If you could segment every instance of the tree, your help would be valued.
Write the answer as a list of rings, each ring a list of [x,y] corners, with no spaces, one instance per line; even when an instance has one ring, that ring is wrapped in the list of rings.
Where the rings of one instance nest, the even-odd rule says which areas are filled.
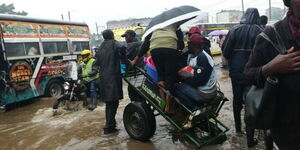
[[[15,9],[14,5],[13,3],[6,5],[8,4],[2,3],[4,4],[0,5],[0,14],[6,14],[21,15],[26,16],[28,13],[24,11],[18,12],[14,11]]]
[[[271,20],[281,20],[282,19],[284,14],[284,10],[280,8],[276,7],[271,7],[271,18],[268,19]],[[265,10],[265,14],[269,17],[269,12],[270,14],[269,9],[269,8]]]

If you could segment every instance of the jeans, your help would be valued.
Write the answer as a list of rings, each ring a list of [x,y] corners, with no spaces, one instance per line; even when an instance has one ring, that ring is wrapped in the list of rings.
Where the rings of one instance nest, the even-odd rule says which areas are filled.
[[[96,100],[97,96],[97,89],[96,91],[97,87],[97,80],[94,80],[89,83],[90,84],[89,89],[90,87],[90,96],[91,98],[95,98]]]
[[[183,105],[187,107],[187,108],[191,110],[194,110],[198,107],[196,106],[200,106],[210,101],[209,99],[205,99],[205,98],[198,94],[197,90],[189,85],[184,83],[179,83],[174,85],[176,86],[175,90],[175,95]]]

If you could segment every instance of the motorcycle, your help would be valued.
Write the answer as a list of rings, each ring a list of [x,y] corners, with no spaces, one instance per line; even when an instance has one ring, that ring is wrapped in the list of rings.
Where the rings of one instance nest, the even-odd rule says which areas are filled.
[[[53,105],[53,109],[56,110],[60,107],[61,107],[66,110],[74,111],[78,111],[79,110],[88,104],[87,99],[86,90],[87,88],[81,79],[74,80],[72,79],[64,79],[66,80],[64,84],[63,85],[64,90],[64,94],[58,97],[54,104]]]

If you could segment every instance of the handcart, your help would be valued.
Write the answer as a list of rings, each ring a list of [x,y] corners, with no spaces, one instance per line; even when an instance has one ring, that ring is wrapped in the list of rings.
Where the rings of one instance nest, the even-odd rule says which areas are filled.
[[[156,84],[154,84],[150,76],[141,68],[135,67],[127,70],[123,75],[123,78],[133,90],[130,97],[131,101],[126,107],[123,114],[123,122],[126,130],[131,138],[141,141],[147,141],[154,135],[156,128],[156,123],[155,116],[160,115],[167,121],[174,126],[175,130],[185,137],[184,139],[188,139],[198,147],[202,147],[206,145],[222,144],[227,138],[225,134],[229,129],[217,119],[219,113],[224,103],[229,100],[218,90],[216,98],[193,111],[192,111],[187,108],[175,97],[173,98],[175,102],[173,107],[175,110],[176,114],[171,116],[164,112],[165,101],[160,97],[159,88],[170,94],[164,88],[160,87]],[[185,127],[189,124],[189,128]]]

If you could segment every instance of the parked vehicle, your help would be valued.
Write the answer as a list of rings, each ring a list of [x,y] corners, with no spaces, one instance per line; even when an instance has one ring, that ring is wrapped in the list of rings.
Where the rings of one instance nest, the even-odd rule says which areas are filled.
[[[21,16],[7,15],[0,15],[0,96],[0,109],[5,110],[7,105],[27,100],[44,95],[48,96],[57,97],[63,94],[63,88],[64,78],[62,73],[69,64],[69,63],[77,60],[77,56],[83,49],[90,49],[89,38],[89,30],[87,24],[81,23],[40,19],[30,18]]]

